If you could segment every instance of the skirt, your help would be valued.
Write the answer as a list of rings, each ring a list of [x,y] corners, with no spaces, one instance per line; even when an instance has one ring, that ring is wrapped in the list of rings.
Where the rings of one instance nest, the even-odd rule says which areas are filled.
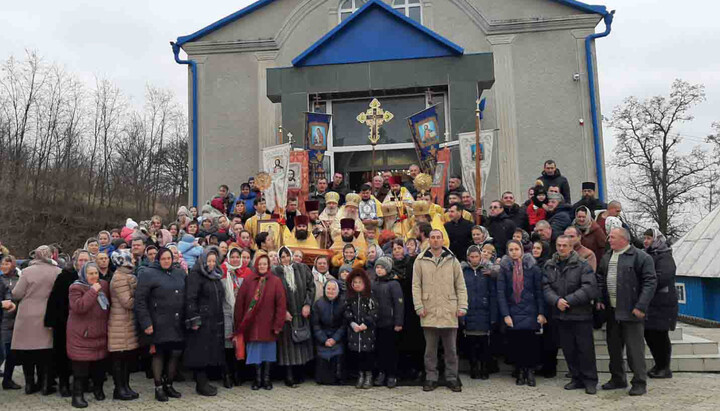
[[[277,343],[273,341],[271,342],[248,342],[246,345],[246,364],[260,364],[263,362],[276,362],[277,358]]]
[[[289,322],[285,322],[283,329],[279,336],[278,343],[278,365],[285,366],[294,366],[303,365],[310,361],[314,358],[314,350],[312,338],[309,339],[301,343],[295,343],[292,339],[292,329]]]

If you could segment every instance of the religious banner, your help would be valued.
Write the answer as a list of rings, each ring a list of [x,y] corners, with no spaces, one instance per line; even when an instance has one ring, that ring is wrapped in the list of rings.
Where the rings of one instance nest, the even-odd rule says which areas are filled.
[[[299,208],[302,214],[306,214],[304,203],[307,200],[309,191],[309,169],[308,165],[309,161],[307,151],[292,150],[290,154],[290,160],[288,172],[288,190],[293,196],[298,198],[298,202]]]
[[[271,212],[278,208],[284,209],[287,203],[287,191],[289,172],[288,173],[291,149],[291,144],[287,143],[262,149],[263,169],[271,177],[271,184],[264,192],[268,211]]]
[[[304,145],[308,153],[308,159],[313,171],[310,176],[313,183],[320,177],[325,175],[322,165],[325,152],[327,148],[330,125],[332,115],[323,113],[305,112],[306,118]]]
[[[436,204],[444,207],[444,200],[447,183],[448,178],[447,178],[450,159],[450,149],[446,147],[437,152],[437,162],[433,176],[433,181],[431,190],[432,196]]]
[[[435,171],[435,166],[438,161],[437,155],[441,141],[441,136],[439,130],[436,104],[407,118],[418,157],[420,169],[424,172],[432,175]]]
[[[481,194],[484,198],[491,165],[493,142],[494,131],[490,130],[480,132],[480,149],[476,148],[475,132],[471,132],[459,134],[459,141],[463,184],[469,193],[476,193],[475,181],[476,157],[479,152],[481,164],[481,174],[482,188]]]

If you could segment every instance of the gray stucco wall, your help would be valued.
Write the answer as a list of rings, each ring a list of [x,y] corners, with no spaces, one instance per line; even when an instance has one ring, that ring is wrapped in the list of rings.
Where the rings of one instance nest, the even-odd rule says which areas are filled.
[[[587,15],[549,0],[423,0],[423,24],[466,49],[466,53],[492,52],[495,56],[495,85],[483,95],[489,99],[482,129],[498,129],[487,198],[496,197],[505,188],[515,189],[517,198],[524,198],[524,191],[539,174],[545,158],[555,158],[564,174],[570,177],[573,199],[579,198],[580,180],[594,180],[595,172],[583,39],[592,32],[600,17],[596,15]],[[337,24],[337,0],[279,0],[203,38],[183,46],[188,55],[199,62],[200,133],[199,162],[199,200],[202,204],[211,197],[219,183],[228,183],[236,192],[241,181],[257,172],[260,148],[276,143],[275,130],[283,122],[281,105],[267,100],[265,86],[265,68],[291,66],[290,61]],[[452,124],[453,139],[461,127]],[[572,74],[581,73],[580,81],[573,81]],[[198,22],[199,27],[211,22]]]

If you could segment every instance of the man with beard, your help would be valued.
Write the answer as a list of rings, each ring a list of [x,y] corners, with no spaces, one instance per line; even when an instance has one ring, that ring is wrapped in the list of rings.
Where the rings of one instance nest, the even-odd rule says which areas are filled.
[[[382,219],[383,215],[381,203],[375,198],[373,196],[371,192],[371,186],[367,184],[363,184],[360,189],[360,201],[358,206],[360,219],[364,225],[366,231],[373,231],[378,232],[378,228],[382,225],[383,220]]]
[[[446,247],[449,247],[450,243],[441,215],[430,216],[430,204],[425,201],[415,201],[412,206],[413,210],[413,216],[405,221],[406,241],[411,238],[415,238],[421,240],[418,236],[418,225],[422,223],[427,223],[431,225],[432,229],[438,230],[443,233],[443,240]]]
[[[338,236],[334,237],[333,245],[330,249],[338,253],[342,253],[343,249],[346,244],[352,244],[357,251],[357,257],[365,260],[366,254],[366,242],[362,233],[362,231],[360,231],[358,236],[354,235],[358,232],[356,229],[355,220],[351,218],[342,218],[339,224],[341,228],[339,232]]]
[[[324,225],[324,227],[328,228],[339,219],[339,208],[338,206],[340,197],[338,193],[334,192],[328,192],[325,196],[325,209],[320,213],[319,218],[320,222]]]
[[[355,220],[355,231],[362,234],[365,230],[365,227],[360,218],[359,211],[359,207],[361,199],[360,195],[353,193],[349,193],[346,195],[345,204],[338,210],[338,217],[330,227],[330,232],[333,238],[337,237],[340,233],[341,226],[340,225],[340,219],[349,218]]]
[[[406,187],[402,187],[402,178],[399,176],[393,176],[389,178],[390,192],[384,199],[384,203],[396,202],[402,202],[406,204],[410,204],[413,202],[413,198],[411,194]]]
[[[384,222],[383,227],[384,230],[389,230],[395,233],[398,238],[405,238],[405,234],[403,230],[403,223],[408,213],[404,213],[405,218],[398,217],[398,209],[395,204],[387,203],[382,205],[382,210]],[[403,208],[404,211],[404,205]]]
[[[596,188],[596,184],[593,182],[582,182],[582,196],[581,200],[572,205],[573,211],[574,211],[583,206],[588,208],[590,210],[592,218],[595,219],[595,211],[602,210],[606,210],[609,206],[595,197]]]
[[[293,230],[295,226],[295,218],[301,214],[298,208],[298,198],[288,198],[285,214],[286,226],[289,231]]]
[[[448,182],[448,188],[445,195],[444,201],[444,205],[447,206],[450,204],[449,197],[451,193],[457,194],[459,200],[462,192],[467,191],[462,184],[462,180],[461,176],[456,174],[456,175],[451,176]]]
[[[310,221],[308,216],[303,215],[299,215],[294,218],[294,228],[291,232],[286,230],[284,234],[284,245],[288,247],[299,247],[316,249],[320,248],[314,235],[309,230],[309,225]]]

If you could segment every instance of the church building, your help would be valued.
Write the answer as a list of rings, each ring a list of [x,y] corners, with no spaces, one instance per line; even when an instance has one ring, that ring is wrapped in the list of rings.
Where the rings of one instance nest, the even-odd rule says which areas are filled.
[[[452,153],[449,172],[460,174],[458,135],[475,132],[475,111],[478,94],[487,99],[481,130],[493,133],[492,160],[484,199],[497,199],[504,190],[513,191],[520,204],[542,170],[544,160],[553,159],[570,182],[573,200],[579,199],[582,181],[596,181],[602,198],[605,188],[601,121],[594,40],[610,33],[613,14],[603,6],[593,6],[574,0],[260,0],[172,43],[176,62],[188,65],[190,128],[190,202],[196,204],[206,202],[223,182],[237,193],[240,184],[259,171],[261,149],[292,140],[295,148],[303,148],[306,111],[332,113],[324,166],[327,173],[342,172],[351,184],[371,169],[371,146],[368,140],[368,128],[355,119],[375,98],[396,117],[383,125],[384,133],[376,148],[375,170],[401,170],[418,161],[406,118],[433,105],[437,106],[439,133]]]

